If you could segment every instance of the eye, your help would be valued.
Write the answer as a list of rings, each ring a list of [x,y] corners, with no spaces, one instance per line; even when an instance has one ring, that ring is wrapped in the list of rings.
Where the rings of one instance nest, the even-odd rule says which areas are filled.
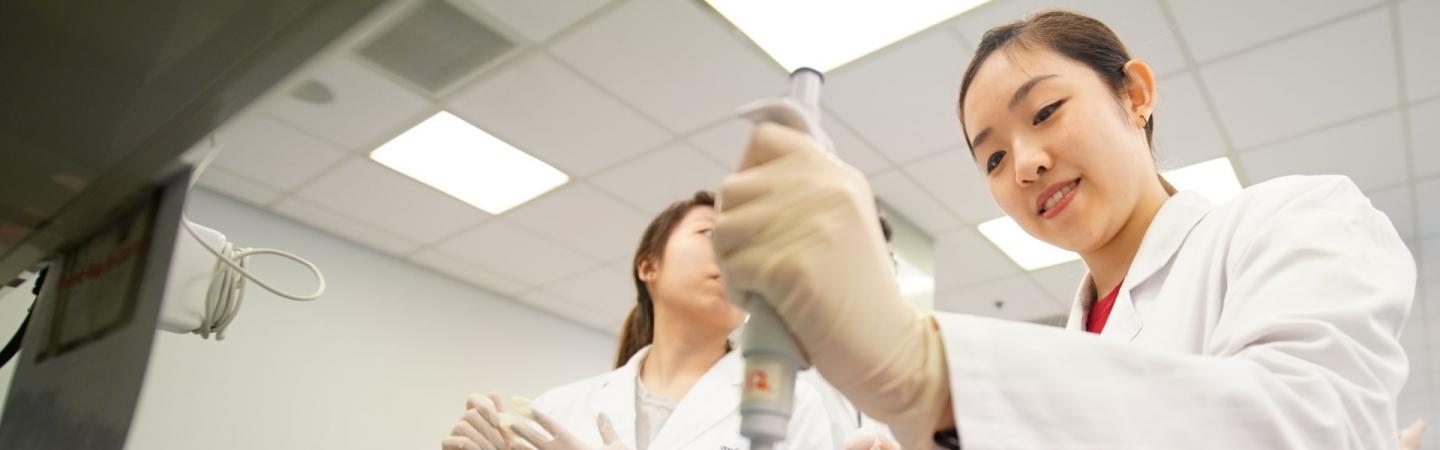
[[[707,237],[713,237],[713,229],[709,228],[707,228],[700,230],[699,233],[704,235]]]
[[[986,168],[986,173],[988,174],[994,171],[999,166],[1003,159],[1005,152],[1003,151],[996,151],[990,155],[987,159]]]
[[[1033,121],[1032,125],[1037,125],[1047,120],[1066,100],[1059,100],[1045,106],[1038,111]]]

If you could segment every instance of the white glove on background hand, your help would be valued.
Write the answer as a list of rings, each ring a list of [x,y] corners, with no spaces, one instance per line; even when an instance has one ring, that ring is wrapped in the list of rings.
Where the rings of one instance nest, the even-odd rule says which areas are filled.
[[[497,394],[492,392],[488,397],[472,393],[467,400],[466,411],[447,437],[442,442],[442,450],[509,450],[526,447],[516,447],[517,440],[510,434],[508,424],[515,420],[503,418],[503,403]]]
[[[531,411],[529,416],[548,432],[552,438],[548,438],[527,424],[523,423],[511,425],[512,430],[534,446],[537,450],[595,450],[582,442],[562,426],[538,411]],[[628,450],[615,431],[609,417],[602,413],[597,416],[597,425],[602,441],[602,446],[600,450]]]
[[[878,224],[875,200],[863,175],[816,148],[816,143],[803,134],[773,123],[757,124],[737,173],[726,178],[720,191],[717,225],[713,231],[717,257],[732,301],[743,301],[745,292],[759,292],[773,306],[805,352],[807,359],[863,412],[889,425],[905,448],[931,448],[931,437],[942,412],[949,412],[949,389],[941,339],[934,321],[901,298]]]
[[[882,433],[871,431],[859,433],[851,436],[845,440],[844,446],[844,450],[900,450],[899,445]]]
[[[1426,427],[1424,419],[1417,419],[1405,429],[1401,431],[1399,437],[1400,441],[1399,448],[1402,450],[1420,450],[1422,438]]]

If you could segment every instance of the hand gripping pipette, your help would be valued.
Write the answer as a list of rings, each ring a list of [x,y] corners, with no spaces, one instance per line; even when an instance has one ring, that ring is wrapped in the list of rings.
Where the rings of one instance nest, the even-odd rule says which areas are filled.
[[[777,443],[785,439],[794,403],[794,389],[797,372],[806,366],[798,345],[770,304],[757,293],[747,293],[745,305],[750,315],[741,339],[742,353],[745,360],[745,378],[740,407],[742,435],[750,440],[750,450],[770,450]],[[809,68],[799,68],[790,75],[791,89],[788,98],[762,100],[744,108],[741,115],[755,123],[772,122],[809,134],[827,152],[834,154],[829,139],[820,128],[819,92],[823,79],[820,72]]]

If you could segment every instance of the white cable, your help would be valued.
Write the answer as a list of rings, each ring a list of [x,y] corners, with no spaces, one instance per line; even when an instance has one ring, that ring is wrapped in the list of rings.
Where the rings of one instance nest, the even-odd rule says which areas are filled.
[[[223,340],[225,330],[238,313],[242,302],[246,279],[279,296],[296,301],[309,301],[320,297],[326,289],[326,282],[318,267],[309,261],[290,253],[275,249],[238,247],[228,241],[219,251],[212,247],[201,238],[186,215],[182,213],[182,226],[203,247],[217,258],[206,297],[206,306],[200,327],[192,332],[208,339],[211,333],[215,334],[217,340]],[[283,291],[259,279],[247,270],[249,256],[271,254],[287,258],[306,266],[315,276],[318,285],[314,293],[306,295],[300,295]],[[191,188],[219,152],[218,146],[197,165],[190,183]],[[213,148],[214,140],[213,135],[209,137]]]

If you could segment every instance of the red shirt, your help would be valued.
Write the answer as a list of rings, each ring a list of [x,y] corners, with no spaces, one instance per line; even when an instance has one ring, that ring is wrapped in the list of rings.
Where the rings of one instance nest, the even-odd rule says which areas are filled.
[[[1103,298],[1097,301],[1092,306],[1086,318],[1086,331],[1098,334],[1102,332],[1107,322],[1112,309],[1118,296],[1120,285],[1117,285],[1112,291]]]

